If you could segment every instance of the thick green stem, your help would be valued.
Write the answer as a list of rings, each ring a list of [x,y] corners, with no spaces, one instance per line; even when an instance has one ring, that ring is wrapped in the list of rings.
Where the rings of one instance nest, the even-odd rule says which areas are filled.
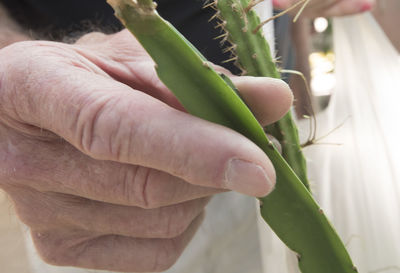
[[[256,76],[263,76],[276,78],[280,78],[280,74],[271,56],[269,45],[260,30],[256,31],[260,24],[260,20],[254,11],[250,7],[252,1],[246,0],[223,0],[215,2],[219,12],[220,18],[224,23],[224,29],[229,35],[229,40],[233,45],[233,52],[237,57],[237,65],[243,69],[245,75]],[[307,188],[309,188],[307,173],[306,161],[302,153],[297,129],[290,112],[275,124],[267,127],[267,131],[276,138],[278,139],[282,147],[282,155],[292,168]]]
[[[289,214],[285,215],[276,213],[281,209],[275,206],[279,205],[280,194],[272,194],[261,199],[265,203],[260,212],[264,218],[286,244],[300,255],[299,265],[304,273],[334,272],[353,272],[354,268],[345,248],[338,237],[332,233],[327,237],[320,228],[331,229],[326,226],[318,226],[317,217],[309,218],[302,214],[302,220],[297,222],[291,222],[292,225],[281,226],[279,221],[275,218],[293,217]],[[237,58],[237,64],[244,70],[244,74],[255,76],[263,76],[280,78],[280,75],[271,55],[269,46],[260,29],[260,20],[257,15],[252,9],[254,1],[246,0],[219,0],[214,3],[220,18],[228,35],[228,40],[232,44],[233,52]],[[279,140],[282,146],[282,155],[306,187],[309,187],[307,175],[306,162],[301,150],[297,129],[290,112],[279,121],[268,127],[268,131]],[[310,229],[298,233],[300,221],[309,221]],[[288,180],[282,180],[278,177],[277,189]],[[331,244],[324,245],[326,240],[332,240]],[[301,213],[301,208],[291,208],[297,210]],[[295,198],[291,202],[296,203]],[[282,192],[287,190],[282,188]]]
[[[205,119],[231,128],[246,136],[256,144],[266,153],[273,163],[277,174],[277,182],[275,190],[267,197],[263,198],[262,215],[267,222],[281,239],[293,250],[298,253],[300,267],[304,273],[352,273],[356,271],[342,243],[315,201],[297,176],[265,135],[263,129],[247,107],[226,81],[213,70],[203,56],[167,22],[158,16],[155,11],[144,8],[138,2],[129,0],[109,0],[115,9],[117,15],[148,52],[155,62],[158,76],[175,95],[190,113]]]

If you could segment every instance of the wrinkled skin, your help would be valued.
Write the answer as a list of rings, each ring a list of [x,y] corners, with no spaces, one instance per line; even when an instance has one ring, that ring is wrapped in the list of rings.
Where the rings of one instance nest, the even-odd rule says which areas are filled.
[[[319,17],[325,17],[342,16],[355,14],[366,11],[371,10],[375,4],[376,0],[311,0],[303,11],[302,15],[312,18]],[[274,7],[281,9],[286,9],[290,7],[301,0],[273,0]],[[295,9],[291,14],[295,14],[299,9]]]
[[[119,271],[162,271],[174,264],[198,228],[204,216],[204,208],[212,195],[231,190],[254,196],[264,196],[272,190],[275,182],[275,174],[271,162],[258,147],[241,135],[227,128],[201,120],[186,113],[171,93],[157,78],[150,58],[127,31],[108,36],[98,33],[86,35],[73,45],[41,41],[15,43],[0,51],[0,186],[11,198],[19,217],[30,229],[36,248],[43,259],[50,264]],[[280,118],[290,107],[292,100],[291,92],[284,83],[275,79],[242,77],[233,80],[261,123],[266,125]]]

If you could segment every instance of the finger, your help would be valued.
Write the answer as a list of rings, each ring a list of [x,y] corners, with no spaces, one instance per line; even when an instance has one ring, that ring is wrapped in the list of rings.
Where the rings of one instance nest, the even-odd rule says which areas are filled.
[[[185,111],[183,107],[170,90],[159,80],[154,67],[154,62],[132,34],[126,29],[117,33],[100,37],[96,34],[90,33],[84,36],[78,41],[74,49],[84,56],[104,71],[113,78],[129,86],[134,89],[140,90],[153,97],[158,99],[171,106],[181,111]],[[140,73],[143,71],[147,71],[147,73]]]
[[[285,114],[289,111],[293,101],[293,95],[288,85],[281,80],[263,77],[250,77],[233,77],[232,80],[242,96],[244,100],[261,124],[264,126],[279,120]]]
[[[272,0],[272,5],[273,3],[274,8],[282,9],[286,9],[290,7],[292,5],[296,3],[298,1],[292,0]]]
[[[105,270],[123,272],[158,272],[165,271],[175,263],[195,233],[203,219],[204,215],[202,214],[195,219],[187,230],[179,236],[172,239],[140,239],[115,235],[94,236],[89,233],[83,233],[80,231],[73,232],[69,231],[43,231],[31,230],[32,237],[39,254],[43,259],[47,263],[60,266],[71,266],[83,268]]]
[[[139,55],[137,51],[132,52],[133,44],[139,44],[127,29],[115,34],[111,35],[108,41],[112,46],[108,47],[102,47],[103,56],[107,56],[107,63],[103,58],[99,58],[89,52],[83,50],[79,51],[86,56],[110,75],[133,88],[145,91],[148,94],[182,111],[183,108],[172,93],[168,89],[157,77],[155,73],[152,76],[142,77],[133,68],[137,68],[140,63],[140,69],[153,71],[154,63],[144,50]],[[211,64],[216,71],[232,77],[237,84],[240,84],[239,88],[242,88],[241,93],[246,96],[250,103],[251,108],[255,106],[260,115],[260,121],[265,125],[273,122],[279,119],[282,115],[288,111],[291,103],[292,97],[288,87],[284,82],[278,80],[265,78],[257,79],[250,77],[235,77],[226,69],[217,65]],[[92,49],[95,44],[91,41],[99,39],[103,41],[104,37],[96,33],[92,33],[85,36],[78,41],[81,45],[88,40],[88,44],[84,46]],[[269,102],[276,99],[279,104]],[[129,55],[125,53],[131,51]],[[256,104],[257,99],[261,99]],[[278,109],[277,113],[273,110]],[[264,109],[272,109],[267,111]],[[97,52],[99,51],[97,46]]]
[[[328,9],[322,11],[324,16],[328,17],[349,15],[364,12],[370,10],[371,10],[375,3],[375,0],[354,0],[352,1],[339,1],[339,2]]]
[[[264,196],[270,192],[275,182],[275,174],[272,164],[262,150],[242,135],[229,129],[194,117],[176,110],[149,96],[110,79],[81,68],[60,69],[60,60],[48,59],[49,50],[44,47],[38,49],[38,54],[43,56],[45,64],[38,62],[33,62],[27,67],[23,65],[12,66],[4,77],[3,88],[15,91],[18,99],[14,101],[16,116],[23,122],[47,129],[61,136],[80,150],[93,158],[145,166],[167,172],[195,185],[233,190],[253,196]],[[26,81],[16,81],[15,75],[26,75],[27,71],[32,74]],[[13,63],[22,64],[22,60]]]
[[[81,206],[77,206],[75,201],[73,207],[69,207],[62,220],[74,227],[85,230],[93,231],[98,234],[110,234],[126,236],[138,238],[173,238],[178,236],[185,232],[194,219],[203,212],[205,207],[209,200],[208,198],[202,198],[175,205],[154,209],[142,209],[142,208],[111,205],[106,203],[94,202],[91,201],[87,202],[83,201],[84,204],[88,203],[89,207]]]
[[[176,98],[158,78],[155,72],[151,75],[144,77],[137,73],[138,65],[139,69],[153,71],[154,63],[143,49],[139,55],[137,51],[132,51],[133,45],[138,43],[128,30],[124,30],[116,34],[111,35],[108,42],[112,45],[109,47],[103,47],[100,49],[107,58],[100,58],[84,49],[79,51],[113,77],[135,89],[141,90],[177,109],[184,110]],[[250,77],[242,77],[243,79],[234,76],[233,80],[243,86],[243,92],[250,93],[254,93],[262,99],[262,103],[266,103],[264,109],[269,108],[268,102],[276,97],[285,100],[285,95],[290,96],[287,91],[289,90],[285,84],[274,79],[268,80],[254,80]],[[265,118],[263,122],[271,123],[279,119],[282,114],[276,113],[271,110],[267,112],[264,110],[261,118]],[[98,38],[98,33],[85,35],[81,40],[85,41],[89,39],[89,44],[84,45],[87,49],[96,46],[97,52],[99,51],[97,44],[94,44],[90,41],[98,39],[104,39],[103,35]],[[218,73],[222,73],[229,76],[233,76],[228,70],[218,65],[210,64]],[[284,104],[282,106],[283,110],[278,107],[272,107],[282,111],[287,111],[288,106]],[[83,42],[77,41],[81,44]],[[268,117],[270,113],[272,116]],[[276,106],[276,104],[271,105]]]
[[[23,189],[25,190],[13,191],[9,193],[15,205],[16,210],[20,219],[29,227],[38,230],[52,230],[64,228],[79,230],[86,230],[98,235],[104,235],[111,234],[139,238],[174,238],[184,233],[193,220],[202,213],[210,198],[198,199],[175,205],[163,207],[155,209],[144,209],[136,207],[115,205],[91,200],[70,195],[54,193],[42,193],[29,189]]]
[[[289,87],[283,81],[271,78],[251,77],[235,77],[226,69],[217,65],[211,64],[214,69],[220,73],[230,76],[240,90],[246,101],[252,110],[257,116],[260,122],[264,125],[274,122],[281,118],[289,109],[292,103],[293,97]],[[145,92],[155,97],[178,109],[182,110],[181,106],[175,107],[179,104],[173,101],[177,100],[166,87],[155,75],[150,77],[140,77],[138,80],[138,75],[130,67],[137,66],[137,59],[134,58],[135,54],[129,54],[121,55],[121,52],[132,50],[132,44],[137,42],[131,34],[126,29],[116,34],[111,35],[114,37],[108,41],[112,44],[118,42],[118,47],[115,45],[110,48],[120,48],[118,51],[114,50],[112,52],[107,48],[103,48],[105,54],[112,60],[113,66],[105,65],[101,58],[96,58],[85,52],[84,54],[108,73],[114,75],[119,75],[118,79],[123,82],[134,88],[142,90],[151,88],[152,92]],[[154,64],[150,59],[145,59],[145,65],[148,67],[141,67],[144,69],[151,69]],[[97,38],[97,34],[89,34],[87,38]],[[164,94],[158,97],[157,94]],[[147,53],[142,53],[147,56]]]
[[[156,208],[169,205],[176,204],[195,199],[213,195],[222,191],[218,189],[193,185],[186,182],[182,179],[161,171],[141,166],[108,161],[96,160],[82,153],[67,143],[58,141],[48,141],[44,142],[15,135],[8,143],[8,147],[12,152],[8,153],[7,160],[1,161],[3,170],[9,174],[2,178],[4,182],[14,186],[17,191],[27,186],[41,192],[49,192],[69,194],[103,202],[128,206],[135,206],[143,208]],[[32,196],[33,201],[38,198]]]
[[[305,15],[312,18],[317,17],[327,17],[342,16],[354,14],[364,12],[372,9],[373,5],[375,4],[375,0],[348,0],[344,1],[340,0],[327,1],[323,0],[324,1],[310,1],[307,5],[304,11]],[[290,0],[274,0],[273,2],[275,7],[282,9],[286,9],[289,8],[298,1]],[[291,12],[291,14],[296,14],[300,8],[298,8]]]

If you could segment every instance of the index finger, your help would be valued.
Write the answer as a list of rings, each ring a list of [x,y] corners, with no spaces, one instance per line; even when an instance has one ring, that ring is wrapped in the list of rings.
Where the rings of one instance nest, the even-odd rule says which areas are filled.
[[[65,139],[85,154],[97,159],[109,160],[144,166],[160,170],[181,178],[190,183],[197,185],[222,189],[228,189],[255,196],[264,196],[272,190],[275,180],[275,173],[271,163],[263,151],[245,137],[229,129],[200,119],[176,110],[138,90],[134,90],[103,75],[100,75],[79,67],[65,65],[66,59],[55,60],[43,58],[45,65],[39,61],[30,63],[28,67],[22,65],[12,66],[4,76],[2,89],[15,91],[17,97],[14,101],[16,116],[20,121],[52,131]],[[14,77],[31,74],[23,83]],[[48,48],[44,51],[48,54]]]

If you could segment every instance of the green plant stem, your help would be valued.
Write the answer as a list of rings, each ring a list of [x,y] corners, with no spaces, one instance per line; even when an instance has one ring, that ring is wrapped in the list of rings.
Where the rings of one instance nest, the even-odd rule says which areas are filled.
[[[275,190],[267,197],[263,198],[262,215],[267,222],[281,239],[293,250],[298,254],[300,267],[304,273],[355,273],[352,263],[342,243],[315,201],[300,180],[266,136],[263,130],[251,112],[240,98],[228,84],[210,66],[201,54],[177,31],[157,14],[155,10],[142,6],[137,2],[129,0],[109,0],[117,15],[125,25],[136,37],[156,63],[156,69],[159,77],[176,96],[187,110],[192,114],[205,119],[231,128],[246,136],[262,149],[273,162],[277,176],[277,182]]]
[[[229,40],[234,46],[233,54],[237,57],[238,66],[243,70],[245,75],[271,77],[280,79],[280,74],[271,55],[269,46],[261,31],[255,31],[261,23],[259,18],[252,9],[248,9],[251,1],[245,0],[223,0],[215,2],[220,15],[220,19],[224,22],[224,29],[229,35]],[[307,176],[307,170],[306,161],[302,153],[297,128],[289,111],[280,121],[267,127],[267,132],[274,136],[281,143],[283,156],[295,172],[306,187],[309,188],[309,184]]]

